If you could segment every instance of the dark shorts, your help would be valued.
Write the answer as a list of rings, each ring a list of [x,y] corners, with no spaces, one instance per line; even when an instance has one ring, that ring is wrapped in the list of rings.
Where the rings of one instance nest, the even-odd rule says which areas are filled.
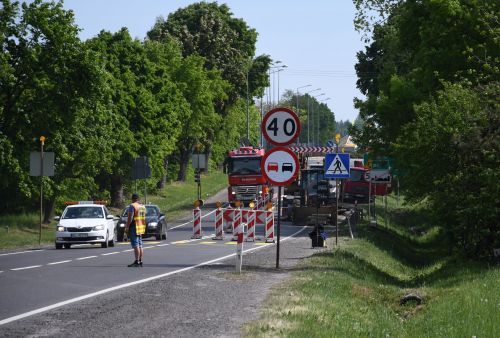
[[[132,248],[140,247],[141,248],[143,247],[142,236],[136,234],[136,230],[135,225],[131,225],[129,229],[129,237]]]

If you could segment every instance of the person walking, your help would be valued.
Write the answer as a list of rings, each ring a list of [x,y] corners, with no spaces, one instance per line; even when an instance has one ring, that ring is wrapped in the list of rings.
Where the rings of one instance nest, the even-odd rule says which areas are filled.
[[[128,265],[128,267],[142,267],[143,263],[143,247],[142,236],[145,232],[146,223],[145,218],[146,214],[146,210],[145,206],[140,203],[138,194],[134,193],[131,198],[132,202],[129,206],[128,210],[128,214],[127,223],[125,230],[129,239],[130,239],[131,245],[134,251],[135,259],[133,263]]]

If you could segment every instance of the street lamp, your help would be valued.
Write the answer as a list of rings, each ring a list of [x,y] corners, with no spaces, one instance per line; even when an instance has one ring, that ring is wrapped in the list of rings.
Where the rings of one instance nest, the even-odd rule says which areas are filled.
[[[309,134],[310,136],[310,122],[309,107],[310,107],[309,103],[310,95],[308,95],[307,98],[307,145],[309,145],[310,141]],[[305,93],[308,94],[317,91],[321,90],[321,88],[319,88],[312,90]]]
[[[247,140],[249,140],[249,73],[250,63],[248,63],[246,68],[246,113],[247,131]]]
[[[273,108],[274,107],[275,97],[274,76],[277,72],[278,74],[278,87],[279,85],[279,72],[283,70],[283,68],[284,68],[288,67],[280,61],[275,61],[269,68],[269,75],[270,85],[269,90],[270,104]],[[271,83],[271,74],[273,74],[273,80]],[[278,90],[279,92],[279,87]]]
[[[307,85],[301,86],[296,88],[296,112],[298,117],[300,117],[299,108],[299,89],[300,89],[312,86],[313,85],[309,84]],[[300,145],[300,134],[299,136],[298,142]]]
[[[279,106],[280,103],[280,79],[279,72],[284,71],[282,70],[285,70],[283,69],[289,67],[285,64],[283,64],[280,69],[279,69],[277,73],[278,73],[278,98],[277,102]]]
[[[311,122],[313,122],[314,108],[314,101],[312,102],[311,117]],[[319,94],[315,96],[312,97],[315,98],[320,96],[327,95],[324,93],[320,93],[322,94]],[[314,129],[313,127],[312,134],[312,139],[314,145]]]
[[[319,106],[318,106],[317,127],[317,143],[319,147],[320,145],[320,136],[319,138],[320,130],[320,111]],[[321,100],[317,101],[319,102],[323,102],[331,99],[329,96],[328,98]]]

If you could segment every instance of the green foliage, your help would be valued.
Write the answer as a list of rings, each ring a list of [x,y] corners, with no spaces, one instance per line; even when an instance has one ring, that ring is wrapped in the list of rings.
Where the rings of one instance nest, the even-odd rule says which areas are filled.
[[[439,220],[446,225],[450,243],[469,255],[482,258],[492,255],[492,250],[500,241],[500,234],[494,217],[498,214],[498,192],[497,176],[494,169],[499,163],[492,154],[499,148],[498,133],[490,126],[498,124],[498,85],[500,45],[498,41],[500,4],[496,1],[364,1],[354,1],[359,11],[358,20],[365,25],[369,20],[370,11],[381,11],[385,19],[372,26],[372,41],[365,51],[359,53],[356,69],[358,76],[357,86],[366,96],[365,100],[355,100],[364,124],[351,127],[356,143],[365,149],[369,148],[375,153],[395,157],[396,166],[407,173],[401,180],[409,198],[414,201],[428,197]]]
[[[30,211],[36,208],[41,184],[47,206],[44,219],[48,222],[54,206],[58,207],[63,200],[100,198],[111,199],[113,207],[122,205],[123,191],[130,192],[134,184],[132,177],[133,160],[139,156],[147,156],[153,175],[146,183],[149,191],[153,191],[170,179],[184,180],[191,153],[195,145],[201,145],[203,151],[213,154],[215,162],[221,162],[228,150],[236,146],[244,131],[242,127],[248,113],[253,123],[260,118],[259,113],[250,103],[254,95],[261,95],[269,80],[267,76],[271,59],[266,54],[253,59],[257,33],[242,20],[234,18],[228,7],[214,3],[197,3],[175,12],[164,22],[158,21],[145,41],[132,39],[126,27],[115,33],[102,31],[95,37],[84,42],[78,39],[79,28],[75,25],[73,12],[63,10],[62,2],[37,0],[23,3],[2,0],[0,10],[0,189],[11,197],[3,210]],[[44,151],[55,152],[55,176],[41,178],[29,176],[29,151],[40,150],[39,136],[45,136]],[[258,144],[258,124],[252,123],[250,138]]]
[[[498,185],[500,160],[497,155],[500,149],[500,134],[497,128],[491,127],[499,124],[497,95],[499,91],[499,83],[494,83],[488,86],[475,89],[459,84],[446,84],[436,100],[417,106],[418,119],[407,126],[399,140],[397,151],[398,156],[409,169],[408,176],[402,183],[407,186],[408,196],[414,200],[429,196],[433,202],[435,212],[441,224],[446,224],[450,242],[456,244],[469,255],[479,257],[491,256],[493,249],[500,245],[500,231],[497,220],[499,209],[500,186]]]
[[[249,28],[245,22],[241,19],[234,18],[228,6],[224,4],[220,5],[216,3],[199,2],[180,9],[169,15],[167,20],[158,19],[151,31],[147,32],[149,39],[163,42],[173,38],[181,44],[183,56],[200,55],[205,58],[206,68],[210,70],[217,69],[221,71],[222,78],[232,85],[232,93],[244,97],[246,93],[246,71],[248,67],[248,62],[254,56],[257,33],[254,29]],[[238,97],[232,95],[231,103]]]
[[[44,180],[45,194],[49,199],[56,195],[59,189],[63,189],[62,182],[65,177],[76,175],[95,175],[99,168],[106,165],[106,149],[112,149],[106,141],[112,140],[110,131],[105,124],[94,123],[85,119],[90,115],[95,101],[102,95],[104,83],[101,70],[98,66],[96,56],[86,50],[78,38],[78,28],[74,25],[72,12],[63,11],[61,3],[35,1],[29,4],[23,2],[21,14],[17,4],[4,1],[0,16],[2,31],[2,68],[6,69],[5,81],[0,81],[0,122],[5,146],[2,151],[6,161],[1,164],[2,175],[12,175],[2,182],[2,191],[13,193],[11,198],[5,202],[15,210],[22,209],[26,206],[31,198],[38,195],[39,185],[26,173],[29,166],[29,150],[39,150],[39,136],[46,136],[45,151],[52,151],[56,153],[56,176],[50,179]],[[99,152],[103,157],[103,162],[91,157],[91,152]],[[91,161],[78,162],[79,158],[94,159]]]

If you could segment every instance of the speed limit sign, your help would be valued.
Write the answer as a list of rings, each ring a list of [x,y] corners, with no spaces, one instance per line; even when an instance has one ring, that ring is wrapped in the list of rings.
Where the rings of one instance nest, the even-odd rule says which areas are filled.
[[[278,146],[285,146],[294,142],[300,134],[300,124],[299,119],[293,111],[287,108],[275,108],[266,113],[262,122],[261,127],[262,132],[267,141],[272,144]]]

